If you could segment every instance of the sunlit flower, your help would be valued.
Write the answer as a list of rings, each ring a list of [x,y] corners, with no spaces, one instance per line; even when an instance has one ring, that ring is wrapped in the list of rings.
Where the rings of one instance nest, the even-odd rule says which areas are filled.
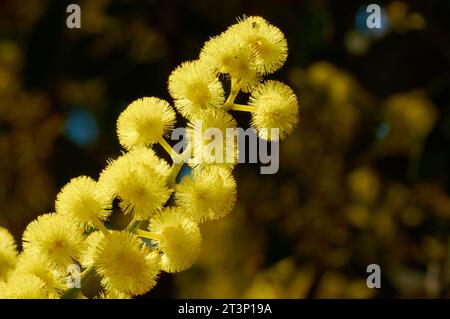
[[[246,46],[234,32],[225,32],[220,35],[212,38],[206,42],[200,54],[200,60],[213,70],[218,73],[228,74],[232,78],[236,79],[237,83],[242,90],[246,92],[253,87],[259,82],[260,78],[257,71],[256,58],[256,51],[250,47]]]
[[[48,260],[41,255],[39,251],[30,249],[28,249],[22,253],[19,257],[17,265],[14,271],[13,276],[17,275],[30,274],[35,275],[44,282],[46,291],[47,291],[50,297],[57,297],[64,288],[66,288],[66,281],[65,283],[63,272],[53,267]]]
[[[94,256],[94,263],[96,271],[102,278],[102,285],[109,291],[116,291],[130,295],[140,295],[146,293],[156,285],[156,278],[160,270],[160,256],[155,252],[150,252],[149,248],[139,239],[135,235],[125,232],[114,232],[103,238],[100,242]]]
[[[162,252],[161,262],[162,270],[172,273],[184,270],[191,266],[197,259],[199,255],[201,246],[201,235],[197,224],[191,220],[183,216],[184,214],[177,208],[168,208],[152,218],[149,227],[150,231],[156,233],[159,238],[157,241],[159,250]]]
[[[45,282],[35,275],[31,274],[17,274],[10,277],[6,283],[1,287],[0,285],[0,298],[7,299],[45,299],[49,297],[48,293],[45,286]]]
[[[152,160],[151,153],[148,153],[141,148],[136,158],[131,152],[122,156],[115,160],[110,162],[100,175],[99,182],[99,186],[101,191],[112,197],[118,197],[121,201],[120,205],[126,214],[131,213],[139,220],[147,219],[160,209],[169,198],[171,194],[172,190],[167,187],[166,182],[168,171],[163,162],[157,161],[153,163],[161,166],[155,169],[156,166],[151,165]],[[148,157],[149,162],[145,163],[144,158]]]
[[[104,236],[104,234],[100,231],[94,231],[87,236],[84,241],[84,249],[80,256],[79,260],[80,264],[84,267],[89,267],[93,264],[94,260],[94,258],[97,247],[102,240]]]
[[[252,93],[248,104],[255,107],[252,116],[252,124],[256,129],[260,137],[267,140],[282,140],[294,130],[298,122],[298,103],[297,98],[290,87],[280,82],[269,80],[257,87]],[[271,128],[279,129],[278,136],[273,136]]]
[[[87,226],[94,226],[100,222],[105,221],[110,214],[111,201],[107,194],[100,192],[96,181],[86,176],[81,176],[71,180],[70,182],[63,187],[57,197],[55,204],[56,212]]]
[[[238,155],[237,140],[233,130],[237,125],[232,116],[225,112],[220,110],[215,111],[209,110],[199,113],[195,120],[192,121],[188,124],[187,135],[193,155],[193,158],[189,164],[194,167],[202,167],[206,165],[212,164],[221,166],[231,170],[237,162]]]
[[[83,247],[83,237],[80,227],[72,220],[67,218],[63,215],[51,213],[40,216],[29,224],[25,230],[23,236],[23,246],[25,250],[34,249],[41,254],[54,265],[64,269],[68,265],[73,263],[73,259],[77,259]]]
[[[16,264],[17,260],[17,250],[15,241],[13,237],[6,228],[0,227],[0,281],[6,280],[7,276],[14,268]]]
[[[228,171],[218,167],[208,167],[198,170],[194,170],[191,175],[184,177],[180,183],[176,187],[175,198],[176,204],[182,208],[181,211],[196,222],[204,222],[205,220],[221,218],[227,215],[234,207],[236,200],[236,184],[232,175]]]
[[[170,93],[175,100],[175,105],[178,110],[184,116],[190,118],[194,116],[200,111],[209,108],[217,108],[223,104],[224,100],[224,91],[221,83],[209,68],[205,64],[198,60],[183,63],[173,71],[169,78],[168,87]]]
[[[287,42],[282,32],[276,27],[270,24],[264,19],[262,17],[252,16],[243,19],[231,27],[226,31],[234,34],[244,42],[249,47],[253,49],[256,53],[256,68],[259,73],[266,74],[271,73],[279,69],[283,65],[287,58],[288,52]]]
[[[172,129],[175,121],[175,113],[168,103],[161,99],[154,97],[144,97],[133,102],[121,113],[117,121],[117,132],[119,141],[124,148],[130,149],[136,146],[144,146],[156,143]]]

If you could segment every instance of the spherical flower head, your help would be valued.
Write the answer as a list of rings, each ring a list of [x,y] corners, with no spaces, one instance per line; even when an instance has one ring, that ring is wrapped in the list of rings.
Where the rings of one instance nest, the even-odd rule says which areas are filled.
[[[93,265],[95,253],[96,249],[98,245],[102,240],[104,236],[102,232],[100,231],[94,231],[87,236],[84,241],[84,248],[80,256],[79,261],[82,266],[86,268],[91,267],[89,266]]]
[[[161,239],[157,241],[159,250],[162,252],[161,261],[162,270],[170,273],[174,273],[182,271],[190,267],[198,258],[201,248],[201,235],[198,225],[190,219],[186,218],[179,208],[170,207],[166,209],[151,219],[149,226],[150,231],[158,234]]]
[[[245,45],[237,34],[233,32],[225,32],[218,36],[214,37],[207,41],[201,51],[200,56],[200,60],[217,73],[228,74],[230,77],[235,79],[242,90],[246,92],[259,83],[260,77],[257,71],[256,58],[256,53],[254,49]]]
[[[94,265],[97,272],[102,278],[101,282],[107,291],[116,291],[130,295],[140,295],[146,293],[156,285],[156,279],[160,269],[160,255],[156,252],[151,252],[147,246],[136,236],[126,231],[118,232],[116,231],[102,238],[95,252],[94,259]]]
[[[253,49],[256,53],[256,68],[259,73],[264,74],[272,73],[279,69],[286,61],[288,53],[288,49],[287,42],[282,32],[276,27],[267,22],[263,17],[253,16],[244,19],[229,28],[227,32],[233,33],[243,41],[245,45]]]
[[[47,299],[49,296],[45,284],[38,276],[31,274],[21,274],[13,274],[4,285],[0,289],[0,299]]]
[[[169,78],[168,85],[169,91],[175,102],[175,106],[182,115],[188,118],[194,117],[199,111],[210,108],[217,108],[224,103],[224,91],[222,85],[210,68],[200,61],[196,60],[183,63],[173,71]]]
[[[195,168],[212,165],[216,165],[232,170],[236,163],[238,158],[237,139],[234,129],[237,124],[231,115],[221,110],[215,111],[211,110],[200,112],[197,117],[188,124],[187,136],[193,157],[188,164]]]
[[[136,147],[131,150],[127,152],[122,154],[120,157],[113,161],[110,161],[110,163],[115,162],[115,165],[124,167],[129,166],[141,166],[151,174],[160,176],[165,178],[169,175],[171,166],[164,160],[158,157],[155,153],[151,148],[140,146],[142,147]]]
[[[24,250],[32,249],[37,251],[44,257],[54,266],[60,269],[65,270],[68,265],[73,263],[73,260],[78,258],[83,247],[83,238],[82,231],[77,223],[63,215],[52,213],[48,213],[40,216],[29,224],[25,230],[23,236],[23,244]]]
[[[194,170],[190,176],[184,177],[180,183],[176,186],[175,199],[176,203],[184,214],[196,222],[200,223],[205,221],[224,217],[231,212],[235,205],[236,199],[236,184],[234,179],[230,172],[220,167],[211,166],[198,170]]]
[[[63,291],[66,287],[66,281],[65,283],[63,272],[53,267],[46,258],[41,255],[37,250],[28,249],[19,256],[17,265],[14,271],[13,276],[19,275],[30,274],[34,275],[41,279],[44,282],[46,291],[48,292],[50,298],[55,298],[59,296],[61,291]]]
[[[69,183],[64,186],[57,196],[55,206],[56,212],[65,216],[79,223],[84,226],[95,226],[96,223],[106,220],[110,214],[111,200],[109,196],[103,192],[100,192],[96,181],[86,175],[71,179]]]
[[[298,123],[298,101],[296,96],[290,87],[278,81],[269,80],[257,87],[252,93],[249,100],[249,105],[255,106],[255,110],[252,114],[252,126],[255,127],[260,137],[267,140],[282,140],[292,132]],[[273,134],[271,129],[278,129],[278,134]]]
[[[120,114],[117,123],[117,132],[120,144],[126,149],[131,149],[136,146],[142,146],[151,145],[157,142],[173,128],[175,121],[175,113],[169,104],[164,100],[154,97],[145,97],[134,101]]]
[[[13,237],[7,229],[0,227],[0,281],[6,280],[6,279],[9,274],[14,268],[16,264],[17,260],[17,249],[15,241]]]
[[[135,218],[139,220],[144,220],[149,218],[155,213],[161,209],[173,191],[167,187],[167,177],[166,172],[160,173],[147,164],[142,163],[140,160],[136,160],[135,157],[125,154],[114,161],[110,162],[100,176],[99,181],[100,190],[112,197],[118,197],[121,201],[120,206],[126,214],[132,213]]]

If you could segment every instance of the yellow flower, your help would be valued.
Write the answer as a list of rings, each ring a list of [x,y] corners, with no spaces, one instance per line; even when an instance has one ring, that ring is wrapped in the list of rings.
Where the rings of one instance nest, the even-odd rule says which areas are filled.
[[[280,82],[269,80],[259,86],[253,91],[249,100],[249,105],[256,107],[252,114],[252,124],[256,129],[260,137],[267,140],[282,140],[294,130],[298,122],[298,103],[297,98],[290,87]],[[279,136],[272,135],[271,128],[279,128]]]
[[[131,212],[136,219],[143,220],[147,219],[160,209],[170,197],[172,190],[168,188],[166,184],[168,169],[160,160],[156,163],[162,167],[156,168],[155,167],[151,156],[152,152],[147,152],[143,149],[139,149],[137,157],[132,150],[113,161],[112,160],[100,175],[99,182],[100,191],[112,197],[117,197],[121,200],[120,204],[126,215]],[[147,158],[148,162],[143,161]]]
[[[156,285],[156,278],[160,270],[160,256],[155,252],[150,252],[149,248],[136,236],[126,231],[114,232],[104,237],[100,242],[96,250],[94,257],[94,263],[96,271],[102,278],[102,285],[109,291],[116,291],[130,295],[140,295],[146,293]]]
[[[209,110],[199,113],[197,117],[188,124],[187,136],[193,155],[193,159],[188,163],[193,167],[200,167],[207,166],[211,164],[217,165],[232,170],[236,163],[238,158],[237,138],[233,131],[237,124],[231,115],[221,110]],[[228,135],[232,138],[227,138],[227,128],[230,129]]]
[[[16,264],[17,260],[17,250],[15,241],[13,237],[6,228],[0,227],[0,281],[6,280],[7,276],[14,268]]]
[[[94,226],[100,222],[106,220],[110,214],[111,202],[110,198],[104,193],[99,191],[96,181],[86,176],[79,176],[81,177],[74,178],[62,188],[57,197],[55,205],[56,212],[76,221],[77,222],[83,225],[90,226]]]
[[[77,259],[83,247],[83,237],[80,227],[72,220],[68,219],[63,215],[52,213],[42,215],[28,225],[23,234],[23,244],[24,250],[32,249],[37,251],[54,265],[65,270],[68,265],[73,263],[73,259]]]
[[[66,288],[63,273],[57,269],[52,266],[38,251],[29,249],[23,252],[19,257],[16,269],[14,271],[13,276],[18,275],[32,274],[36,276],[44,282],[46,290],[48,291],[50,297],[58,297],[61,291]]]
[[[18,274],[10,277],[6,283],[0,289],[0,299],[45,299],[49,297],[46,289],[45,284],[38,276],[31,274]]]
[[[119,140],[122,146],[128,150],[136,146],[142,146],[151,145],[159,141],[162,137],[166,135],[169,130],[173,128],[175,121],[175,113],[168,103],[161,99],[154,97],[146,97],[133,101],[120,115],[117,122],[117,132]]]
[[[101,292],[98,297],[100,299],[131,299],[132,297],[132,295],[127,294],[120,292],[116,290],[111,290],[109,291]]]
[[[158,238],[158,248],[162,253],[161,262],[162,270],[171,273],[180,272],[190,267],[197,259],[200,253],[201,243],[201,236],[199,228],[197,224],[183,215],[179,208],[172,208],[166,209],[151,219],[149,226],[150,231],[156,234]]]
[[[224,91],[221,83],[208,67],[201,61],[197,60],[183,63],[173,71],[169,78],[168,85],[169,91],[175,102],[175,106],[182,115],[188,118],[192,118],[200,111],[209,108],[217,108],[224,103]]]
[[[256,57],[256,53],[254,49],[245,45],[241,40],[240,37],[233,32],[225,32],[220,35],[212,38],[206,42],[200,53],[200,60],[217,73],[229,74],[230,77],[235,79],[240,88],[245,92],[246,92],[253,87],[260,81],[260,77],[257,72]]]
[[[236,184],[232,174],[220,167],[210,167],[193,171],[191,176],[184,177],[180,183],[176,186],[175,198],[176,204],[182,208],[181,210],[188,217],[200,223],[210,219],[217,219],[226,216],[234,207],[236,200]]]
[[[283,65],[287,58],[288,52],[287,42],[282,32],[276,27],[270,24],[264,19],[262,17],[252,16],[242,20],[238,23],[230,27],[227,32],[231,32],[241,39],[245,44],[256,52],[256,68],[259,73],[264,74],[272,73],[277,70]]]
[[[95,252],[98,245],[101,241],[102,240],[104,235],[101,231],[94,231],[87,236],[84,242],[84,249],[80,256],[79,260],[81,265],[86,268],[90,267],[93,264]]]

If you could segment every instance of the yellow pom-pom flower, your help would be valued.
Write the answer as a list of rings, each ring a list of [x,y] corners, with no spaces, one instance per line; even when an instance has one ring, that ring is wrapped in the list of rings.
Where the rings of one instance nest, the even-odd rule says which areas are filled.
[[[45,299],[49,298],[49,297],[44,281],[37,276],[32,274],[24,274],[20,274],[12,275],[4,285],[0,289],[0,299]]]
[[[234,207],[236,200],[236,184],[232,174],[220,167],[210,167],[193,171],[191,176],[184,177],[180,183],[176,186],[175,198],[176,204],[182,208],[181,211],[190,218],[199,223],[209,220],[221,218],[227,215]]]
[[[235,32],[225,32],[220,35],[212,38],[206,42],[200,53],[200,60],[217,73],[229,74],[231,78],[236,80],[236,82],[243,91],[246,92],[257,84],[260,80],[260,76],[258,75],[256,61],[256,53],[254,49],[245,45],[240,38]]]
[[[154,217],[150,220],[149,229],[154,234],[157,239],[158,247],[162,253],[161,262],[162,270],[171,273],[180,272],[190,267],[197,259],[200,253],[201,243],[201,235],[198,225],[190,219],[186,218],[179,208],[172,208],[166,209]]]
[[[252,113],[252,126],[255,127],[260,137],[267,140],[282,140],[292,132],[298,123],[298,101],[296,96],[290,87],[278,81],[269,80],[259,86],[253,91],[248,104],[256,108]],[[278,128],[278,134],[272,135],[272,128]]]
[[[136,219],[141,220],[147,219],[162,208],[165,203],[169,198],[173,191],[166,186],[167,176],[167,172],[157,173],[161,172],[151,168],[150,164],[144,164],[143,158],[139,159],[127,154],[125,154],[114,161],[110,162],[100,176],[99,181],[99,186],[102,192],[112,197],[118,197],[121,201],[120,205],[126,214],[131,212]]]
[[[73,260],[78,258],[83,247],[83,237],[82,232],[78,224],[62,215],[53,213],[42,215],[28,225],[23,234],[23,246],[25,250],[35,250],[48,260],[54,265],[61,269],[65,270],[68,265],[73,263]]]
[[[224,91],[221,83],[208,67],[202,61],[197,60],[183,63],[173,71],[169,78],[168,85],[169,91],[175,102],[175,106],[182,115],[188,118],[192,118],[200,111],[209,108],[217,108],[223,104],[224,100]]]
[[[89,226],[95,226],[107,219],[110,214],[111,201],[107,194],[100,192],[96,181],[89,177],[85,176],[81,176],[71,180],[70,182],[63,187],[57,197],[55,204],[56,212],[76,221],[82,225]]]
[[[272,73],[277,70],[283,65],[287,58],[288,52],[287,42],[282,32],[276,27],[270,24],[264,19],[262,17],[252,16],[242,20],[238,23],[230,27],[227,32],[235,33],[245,44],[256,52],[256,68],[259,73],[264,74]]]
[[[158,157],[152,149],[147,147],[136,147],[129,151],[122,154],[121,156],[114,160],[109,161],[110,166],[115,166],[119,169],[127,167],[141,166],[150,174],[159,176],[165,178],[169,175],[170,171],[170,167],[168,163],[164,160]]]
[[[17,260],[17,250],[15,241],[13,237],[6,228],[0,227],[0,281],[6,280],[8,275],[14,268],[16,264]]]
[[[66,288],[63,273],[57,269],[52,266],[40,253],[34,250],[26,250],[19,256],[17,266],[14,271],[13,276],[23,274],[31,274],[36,276],[42,280],[48,293],[50,298],[58,297],[61,291]]]
[[[120,144],[126,149],[131,149],[136,146],[142,146],[151,145],[159,141],[162,137],[166,135],[169,130],[173,128],[175,121],[175,113],[169,104],[164,100],[154,97],[146,97],[133,101],[120,115],[117,122],[117,132]]]
[[[156,252],[150,252],[149,248],[135,235],[125,231],[120,232],[114,232],[104,237],[100,242],[95,252],[94,259],[94,265],[97,272],[102,278],[102,285],[109,291],[116,291],[130,295],[140,295],[146,293],[156,285],[156,278],[160,270],[160,255]]]
[[[195,168],[211,165],[218,165],[228,169],[231,171],[237,162],[238,157],[237,138],[233,131],[237,124],[231,115],[221,110],[213,111],[212,109],[199,113],[195,120],[191,121],[188,125],[187,136],[193,157],[188,164]],[[231,129],[228,134],[232,138],[227,138],[227,128]]]
[[[93,264],[95,252],[98,245],[101,241],[103,239],[104,235],[101,231],[94,231],[87,236],[84,241],[84,249],[80,256],[79,261],[82,266],[86,268],[90,267]]]

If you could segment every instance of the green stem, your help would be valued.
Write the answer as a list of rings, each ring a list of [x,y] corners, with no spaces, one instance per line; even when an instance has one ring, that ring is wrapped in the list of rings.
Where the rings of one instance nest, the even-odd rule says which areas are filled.
[[[74,287],[75,288],[70,288],[65,291],[60,297],[60,299],[72,299],[76,297],[80,292],[82,288],[78,288]],[[80,276],[80,287],[95,273],[94,268],[94,266],[90,266],[83,271]]]
[[[125,231],[133,232],[138,226],[139,226],[140,222],[141,221],[137,220],[136,219],[134,216],[132,220],[125,229]]]
[[[157,240],[162,237],[158,234],[141,230],[138,229],[140,222],[134,218],[124,230],[137,234],[139,236],[153,239]],[[176,178],[184,164],[184,160],[174,161],[174,162],[171,168],[168,179],[168,183],[170,187],[174,185],[176,181]],[[80,279],[80,283],[81,287],[95,272],[95,269],[93,265],[84,270],[81,274]],[[74,298],[81,292],[81,288],[69,288],[59,297],[62,299],[67,299]],[[161,139],[160,143],[166,150],[172,156],[180,156],[180,154],[176,153],[167,142],[163,139]],[[102,222],[95,224],[105,235],[110,233],[104,226]],[[184,158],[185,154],[181,154],[181,157]]]
[[[183,162],[177,163],[174,162],[170,171],[168,178],[168,183],[169,187],[171,187],[175,184],[176,180],[176,178],[184,164]]]
[[[232,78],[231,81],[231,88],[230,93],[227,99],[223,105],[222,107],[225,111],[229,110],[232,106],[236,97],[240,90],[240,86],[238,82],[235,78]]]
[[[163,238],[162,235],[159,234],[154,232],[144,231],[146,230],[137,229],[136,231],[135,229],[135,234],[140,237],[146,238],[148,239],[160,241],[164,239]]]
[[[253,112],[257,109],[253,106],[249,105],[238,104],[234,103],[231,107],[230,110],[239,111],[249,112]]]

